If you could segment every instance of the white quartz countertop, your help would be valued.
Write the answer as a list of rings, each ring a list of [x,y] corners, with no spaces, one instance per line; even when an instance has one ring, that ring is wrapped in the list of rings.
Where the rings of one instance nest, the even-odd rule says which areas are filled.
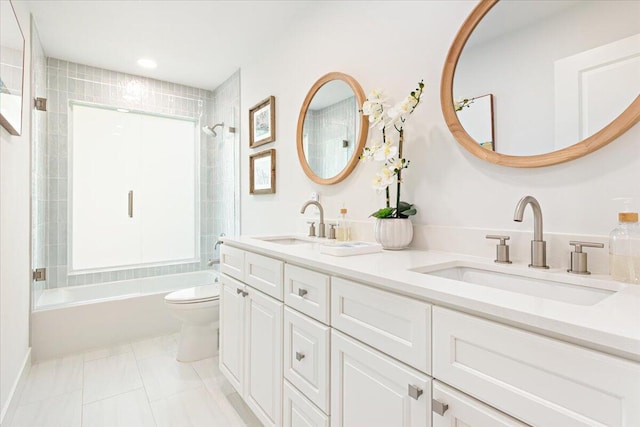
[[[452,308],[615,355],[640,362],[640,286],[611,281],[609,276],[596,275],[584,276],[569,274],[564,269],[533,270],[522,264],[496,266],[492,259],[441,252],[418,250],[386,251],[370,254],[340,257],[320,253],[319,248],[322,242],[305,244],[287,245],[262,240],[247,236],[223,238],[225,244],[276,258],[293,264],[327,272],[333,275],[365,283],[438,305]],[[580,305],[457,281],[420,273],[411,270],[460,261],[512,274],[532,276],[536,278],[618,291],[593,305]]]

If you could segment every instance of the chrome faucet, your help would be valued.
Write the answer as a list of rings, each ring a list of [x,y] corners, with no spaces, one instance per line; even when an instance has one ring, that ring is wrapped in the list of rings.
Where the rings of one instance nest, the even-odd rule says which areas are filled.
[[[220,245],[224,243],[223,239],[221,238],[225,236],[225,233],[220,233],[219,237],[214,246],[214,252],[218,249]],[[208,260],[207,265],[208,266],[210,267],[214,265],[219,265],[220,263],[220,259],[218,256],[218,259],[212,259]]]
[[[538,202],[533,196],[524,196],[518,203],[514,215],[514,221],[522,223],[524,211],[527,205],[531,205],[534,216],[534,237],[531,243],[531,263],[528,267],[535,268],[548,269],[549,267],[546,263],[546,243],[543,239],[543,225],[542,212]]]
[[[318,225],[318,237],[322,238],[326,237],[325,231],[324,216],[323,208],[319,202],[312,200],[308,200],[302,207],[300,211],[301,214],[305,214],[304,213],[306,209],[309,205],[314,205],[318,207],[320,214],[320,221]]]
[[[214,246],[214,251],[217,250],[220,245],[224,243],[224,240],[223,242],[222,237],[225,237],[225,233],[221,233],[219,236],[219,237]]]

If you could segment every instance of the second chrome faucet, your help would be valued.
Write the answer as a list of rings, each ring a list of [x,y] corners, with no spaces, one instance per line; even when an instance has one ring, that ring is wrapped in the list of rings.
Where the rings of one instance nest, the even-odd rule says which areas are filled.
[[[527,205],[531,205],[534,217],[534,237],[531,243],[531,262],[528,266],[532,268],[548,269],[549,267],[546,262],[546,243],[543,239],[543,225],[542,212],[538,202],[533,196],[524,196],[518,203],[514,215],[514,221],[522,223],[524,211]]]

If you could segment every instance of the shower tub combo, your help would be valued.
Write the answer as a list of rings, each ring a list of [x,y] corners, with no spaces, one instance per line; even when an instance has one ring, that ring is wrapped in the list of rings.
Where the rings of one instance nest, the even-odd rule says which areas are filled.
[[[208,270],[194,272],[151,277],[81,286],[75,286],[44,290],[38,299],[31,317],[32,345],[32,355],[34,360],[43,360],[94,349],[101,348],[133,341],[147,337],[180,332],[181,323],[170,315],[164,303],[164,296],[175,290],[216,283],[218,272]]]

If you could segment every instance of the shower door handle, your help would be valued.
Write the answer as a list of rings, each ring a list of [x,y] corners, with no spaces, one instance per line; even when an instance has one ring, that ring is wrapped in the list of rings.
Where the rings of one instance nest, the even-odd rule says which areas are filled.
[[[128,215],[131,219],[133,216],[133,192],[131,189],[128,194]]]

